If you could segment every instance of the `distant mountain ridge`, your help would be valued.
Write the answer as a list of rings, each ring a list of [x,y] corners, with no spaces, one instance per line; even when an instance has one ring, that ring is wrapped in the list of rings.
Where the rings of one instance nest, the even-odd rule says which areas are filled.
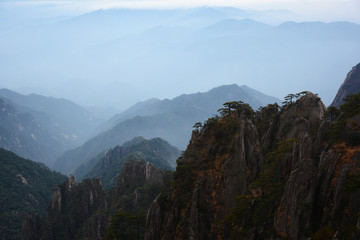
[[[217,110],[224,102],[234,100],[238,98],[242,101],[250,104],[255,109],[256,109],[269,103],[280,102],[279,99],[264,94],[245,85],[239,86],[236,83],[231,85],[225,85],[211,89],[207,92],[201,92],[190,94],[183,94],[170,100],[168,99],[161,100],[153,98],[146,101],[140,102],[137,103],[128,109],[121,113],[113,116],[110,120],[104,123],[102,127],[106,130],[125,120],[138,116],[149,116],[167,112],[172,112],[184,110],[190,105],[192,105],[193,111],[199,111],[208,114],[215,114]]]
[[[224,102],[233,101],[242,101],[250,104],[255,109],[262,105],[264,106],[270,103],[279,102],[277,98],[271,97],[263,94],[246,86],[240,86],[235,84],[221,86],[204,93],[184,94],[171,100],[166,99],[161,101],[151,100],[153,104],[147,104],[137,105],[135,110],[132,108],[113,118],[108,126],[109,130],[99,134],[79,147],[64,153],[54,164],[54,168],[62,172],[71,173],[80,165],[86,161],[96,156],[106,149],[114,147],[123,143],[137,136],[142,136],[149,139],[150,138],[158,137],[162,138],[179,149],[183,149],[187,146],[194,123],[203,121],[212,115],[217,113],[217,109],[221,107]]]
[[[56,122],[57,126],[61,127],[70,137],[72,136],[75,144],[79,144],[86,140],[86,138],[90,135],[89,130],[95,128],[101,121],[84,108],[73,102],[72,101],[61,98],[46,97],[41,95],[35,94],[24,95],[7,89],[0,89],[0,97],[4,97],[10,100],[20,106],[23,106],[36,111],[44,113],[48,115],[53,118]]]
[[[23,157],[42,162],[51,167],[56,158],[60,156],[64,151],[77,146],[85,140],[89,134],[100,122],[82,107],[64,99],[58,99],[46,97],[34,94],[28,95],[24,95],[5,89],[0,89],[0,147],[10,150]]]
[[[300,89],[306,89],[319,93],[327,105],[332,101],[332,97],[337,89],[336,82],[358,58],[360,51],[360,25],[347,22],[288,22],[290,14],[279,11],[250,11],[233,8],[201,7],[202,8],[161,10],[149,9],[110,9],[91,12],[63,20],[59,19],[51,21],[39,19],[34,24],[24,23],[14,30],[5,23],[0,24],[1,42],[8,47],[3,49],[0,67],[2,86],[11,86],[15,88],[22,88],[20,79],[28,79],[33,89],[40,88],[48,95],[59,95],[83,103],[102,106],[111,105],[123,110],[133,103],[156,96],[162,98],[169,96],[176,96],[184,92],[194,92],[198,89],[207,89],[224,83],[224,78],[228,82],[237,82],[240,78],[243,83],[276,96],[282,96]],[[297,84],[292,88],[288,86],[289,79]],[[50,67],[44,67],[39,71],[32,71],[43,64]],[[54,75],[54,71],[65,74]],[[177,82],[176,87],[171,82]],[[100,84],[97,79],[102,79]]]

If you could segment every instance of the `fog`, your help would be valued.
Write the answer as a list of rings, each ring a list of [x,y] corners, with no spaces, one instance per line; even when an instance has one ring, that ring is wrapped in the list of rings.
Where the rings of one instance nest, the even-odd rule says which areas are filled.
[[[307,8],[297,2],[291,8],[288,3],[269,5],[247,5],[242,9],[236,8],[228,0],[229,7],[221,6],[201,7],[200,3],[183,5],[175,1],[170,1],[174,6],[161,5],[161,1],[153,2],[144,1],[134,2],[114,1],[101,5],[99,1],[71,1],[28,1],[8,2],[0,2],[0,87],[14,90],[24,93],[37,93],[42,95],[67,98],[85,106],[97,106],[114,108],[120,111],[139,101],[151,98],[172,98],[180,94],[204,91],[217,86],[235,83],[239,85],[245,84],[266,94],[281,98],[288,94],[308,90],[318,93],[326,104],[330,104],[348,71],[360,61],[360,26],[356,23],[359,19],[352,13],[354,8],[358,6],[355,1],[346,1],[347,7],[338,10],[338,14],[330,18],[335,3],[331,0],[326,8],[319,12],[310,11],[305,15]],[[297,5],[301,12],[293,11]],[[323,1],[315,1],[317,6]],[[160,9],[150,9],[151,5]],[[273,6],[281,10],[273,10]],[[281,6],[288,7],[285,11]]]

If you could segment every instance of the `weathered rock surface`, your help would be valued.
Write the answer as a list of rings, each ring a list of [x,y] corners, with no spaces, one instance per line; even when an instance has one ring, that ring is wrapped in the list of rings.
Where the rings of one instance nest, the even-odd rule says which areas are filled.
[[[87,179],[80,183],[76,183],[74,176],[70,175],[69,180],[62,184],[55,187],[53,191],[46,219],[44,221],[35,215],[27,218],[24,224],[23,231],[23,238],[27,240],[38,239],[50,240],[61,239],[86,239],[99,240],[104,239],[111,222],[111,218],[119,211],[124,211],[136,214],[145,214],[151,203],[159,193],[162,186],[166,180],[167,171],[155,168],[153,164],[143,161],[132,160],[125,164],[118,178],[117,185],[107,193],[104,192],[101,183],[100,179]]]
[[[90,216],[102,205],[105,194],[104,194],[100,180],[96,179],[87,179],[80,183],[76,183],[74,177],[71,175],[68,181],[55,187],[53,192],[51,201],[45,223],[44,231],[41,235],[43,239],[51,240],[54,239],[75,239],[76,236],[79,229]]]
[[[269,106],[253,117],[243,109],[234,111],[231,115],[226,115],[219,119],[209,119],[199,131],[194,131],[189,145],[178,164],[172,189],[158,196],[148,211],[145,240],[166,239],[294,239],[356,239],[360,236],[358,227],[360,208],[359,198],[360,188],[358,183],[360,174],[359,160],[360,150],[359,146],[348,146],[342,143],[328,145],[328,130],[330,125],[322,118],[326,109],[320,98],[311,93],[307,92],[295,102],[289,103],[280,110],[274,105]],[[235,199],[240,195],[244,201],[240,204]],[[276,181],[273,185],[263,180],[273,181],[274,173]],[[287,149],[282,148],[281,142],[286,143]],[[265,215],[259,219],[258,213]]]

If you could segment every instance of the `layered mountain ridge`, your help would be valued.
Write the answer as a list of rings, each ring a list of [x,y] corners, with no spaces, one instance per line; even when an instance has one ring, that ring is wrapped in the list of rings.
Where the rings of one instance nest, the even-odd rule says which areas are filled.
[[[64,151],[75,147],[85,140],[92,129],[100,123],[100,120],[95,118],[88,112],[78,105],[67,100],[46,97],[34,94],[28,95],[24,95],[5,89],[0,89],[0,147],[10,150],[23,157],[42,162],[51,167],[53,163]]]
[[[191,130],[194,123],[205,120],[213,114],[216,114],[217,109],[225,102],[237,100],[241,100],[247,102],[255,108],[271,103],[280,101],[276,98],[272,97],[263,94],[246,86],[239,86],[235,85],[227,85],[216,88],[204,93],[188,94],[184,94],[171,100],[166,99],[161,101],[152,100],[148,103],[138,104],[123,113],[112,118],[104,128],[112,128],[97,135],[79,147],[65,152],[55,163],[54,168],[59,171],[68,173],[72,172],[79,166],[108,148],[112,148],[138,136],[141,136],[148,139],[159,137],[165,140],[179,149],[185,149],[190,137]]]

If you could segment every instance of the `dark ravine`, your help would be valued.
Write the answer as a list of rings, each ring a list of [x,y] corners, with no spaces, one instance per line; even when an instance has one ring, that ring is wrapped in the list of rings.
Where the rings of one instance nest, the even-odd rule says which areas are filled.
[[[158,195],[163,184],[171,178],[170,172],[156,168],[151,163],[143,161],[132,160],[124,165],[117,182],[116,186],[108,192],[104,192],[100,179],[87,179],[77,184],[75,178],[71,175],[68,181],[55,187],[51,198],[51,202],[47,214],[46,219],[41,219],[36,215],[32,215],[25,219],[23,229],[23,240],[41,239],[45,240],[66,239],[93,239],[99,240],[103,239],[110,233],[109,229],[114,223],[115,216],[124,213],[131,217],[136,217],[139,221],[139,232],[135,232],[140,236],[144,236],[145,218],[146,212],[154,198]]]
[[[191,141],[187,149],[179,159],[171,190],[164,191],[156,198],[148,211],[145,240],[172,239],[343,239],[360,239],[360,202],[355,199],[360,199],[360,141],[353,141],[352,133],[359,134],[360,112],[349,114],[346,109],[336,122],[323,119],[326,109],[320,98],[309,92],[304,92],[294,101],[290,101],[280,109],[277,105],[269,105],[255,113],[245,104],[239,104],[234,107],[224,106],[221,118],[211,118],[201,127],[194,131]],[[344,131],[351,134],[334,138],[332,130],[340,126],[341,119],[352,124],[343,124]],[[359,107],[360,103],[355,101],[355,105]]]

